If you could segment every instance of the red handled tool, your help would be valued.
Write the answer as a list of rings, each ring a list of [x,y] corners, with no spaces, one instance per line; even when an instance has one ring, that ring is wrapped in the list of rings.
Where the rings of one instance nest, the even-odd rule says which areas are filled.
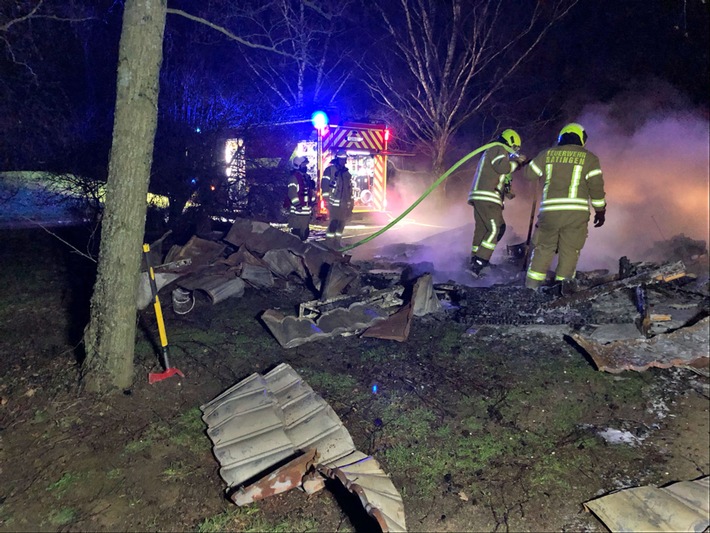
[[[178,369],[170,366],[168,354],[168,344],[160,301],[159,300],[157,287],[154,272],[149,259],[150,245],[143,243],[143,254],[148,268],[150,285],[159,332],[161,347],[161,361],[164,371],[157,373],[149,373],[148,378],[149,383],[152,384],[176,375],[184,378],[184,374]]]

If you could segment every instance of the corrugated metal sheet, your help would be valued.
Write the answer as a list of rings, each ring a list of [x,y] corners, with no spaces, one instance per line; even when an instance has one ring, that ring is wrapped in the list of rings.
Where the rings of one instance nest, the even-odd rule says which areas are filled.
[[[253,374],[201,407],[208,434],[214,445],[214,453],[221,466],[220,475],[231,489],[250,483],[233,494],[232,500],[240,506],[297,486],[309,476],[323,475],[338,480],[350,491],[357,494],[367,513],[374,517],[384,532],[406,531],[403,500],[391,480],[374,458],[356,450],[350,435],[332,408],[287,364],[281,364],[265,375]],[[291,461],[272,472],[275,466],[295,456]],[[317,457],[318,463],[313,470],[310,466]],[[307,451],[303,456],[297,457],[298,452]],[[268,476],[260,480],[259,474]]]
[[[229,487],[235,487],[291,456],[297,451],[312,447],[317,448],[322,462],[331,462],[356,450],[352,439],[334,411],[289,365],[281,364],[265,375],[254,374],[231,388],[201,408],[204,422],[208,425],[208,434],[214,445],[214,453],[221,465],[220,474]]]
[[[319,465],[317,469],[332,478],[337,479],[350,491],[358,495],[365,510],[377,520],[382,530],[391,532],[406,531],[406,527],[403,502],[401,497],[390,478],[381,468],[379,464],[374,458],[357,450],[348,456],[324,465]]]
[[[599,517],[605,525],[612,531],[679,532],[705,532],[710,525],[710,477],[706,476],[696,480],[679,482],[663,488],[649,486],[626,489],[584,503],[585,507]]]

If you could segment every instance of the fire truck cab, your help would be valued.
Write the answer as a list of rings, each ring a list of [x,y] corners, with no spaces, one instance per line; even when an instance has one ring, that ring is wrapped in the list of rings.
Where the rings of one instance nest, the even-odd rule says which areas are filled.
[[[347,167],[352,177],[354,213],[384,212],[387,206],[386,193],[387,167],[387,151],[390,138],[390,131],[385,124],[345,122],[337,125],[326,126],[317,130],[317,141],[301,141],[297,147],[295,156],[306,156],[309,160],[308,174],[315,177],[318,190],[318,200],[316,215],[320,217],[327,217],[327,207],[321,196],[321,180],[324,170],[331,162],[337,152],[343,149],[347,154]]]

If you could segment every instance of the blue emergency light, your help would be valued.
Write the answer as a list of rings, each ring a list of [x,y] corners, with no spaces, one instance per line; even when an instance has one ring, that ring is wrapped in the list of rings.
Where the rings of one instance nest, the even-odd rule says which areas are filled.
[[[328,124],[328,117],[326,113],[322,111],[317,111],[312,114],[311,120],[313,125],[317,130],[321,130],[325,128]]]

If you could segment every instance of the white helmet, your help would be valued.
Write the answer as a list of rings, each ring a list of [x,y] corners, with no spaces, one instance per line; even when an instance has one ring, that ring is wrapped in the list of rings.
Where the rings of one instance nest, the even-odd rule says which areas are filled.
[[[299,168],[303,165],[307,165],[308,163],[308,158],[305,156],[300,156],[293,159],[293,165],[295,168]]]

